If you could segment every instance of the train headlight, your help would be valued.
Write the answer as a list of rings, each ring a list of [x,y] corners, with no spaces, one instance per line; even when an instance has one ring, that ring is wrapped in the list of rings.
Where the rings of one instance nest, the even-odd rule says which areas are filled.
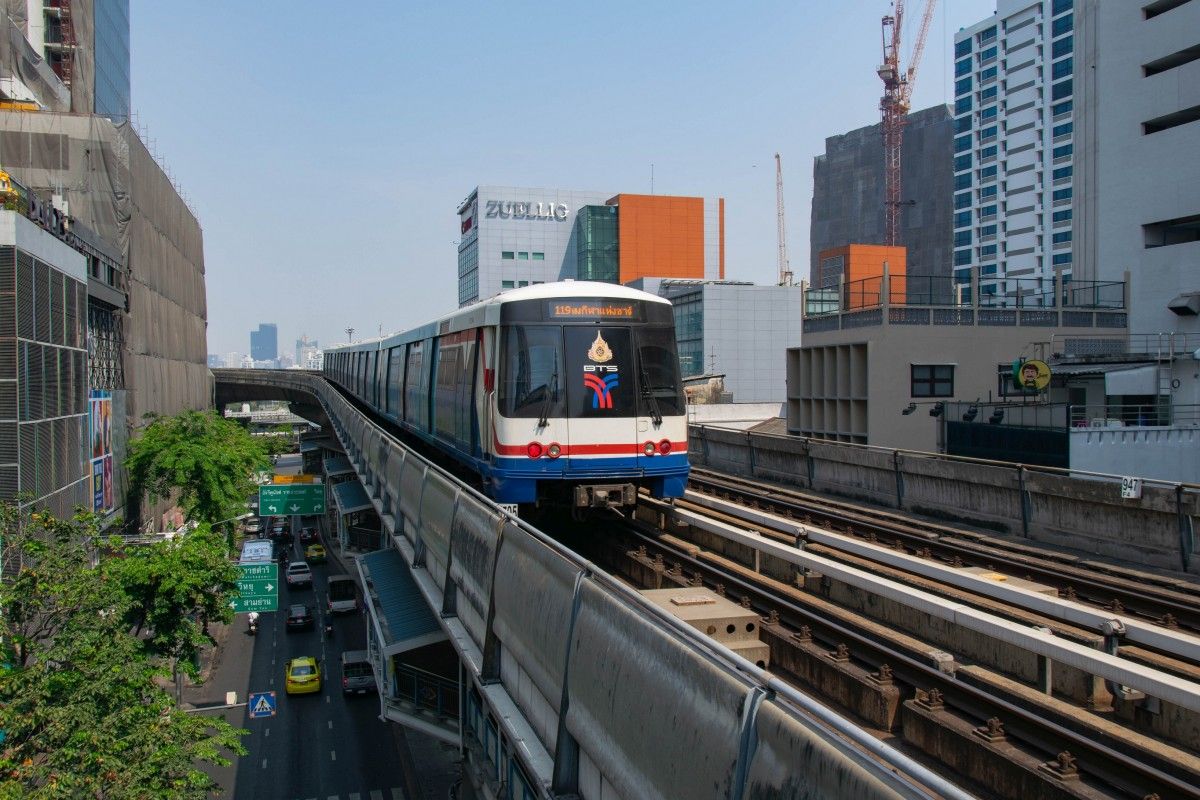
[[[537,442],[531,442],[527,447],[527,454],[529,458],[534,459],[540,458],[543,452],[543,448],[541,444]]]
[[[655,443],[651,441],[646,441],[643,447],[643,451],[646,456],[652,456],[656,453],[657,449]]]
[[[546,452],[550,459],[554,459],[558,458],[561,453],[561,449],[559,443],[551,443],[548,447]]]
[[[658,444],[658,450],[660,454],[664,455],[668,455],[671,451],[672,447],[671,442],[667,439],[662,439]]]

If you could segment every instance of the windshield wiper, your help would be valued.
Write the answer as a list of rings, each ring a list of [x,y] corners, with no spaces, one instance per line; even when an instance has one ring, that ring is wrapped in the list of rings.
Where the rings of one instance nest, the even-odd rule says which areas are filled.
[[[644,357],[643,359],[639,353],[639,362],[643,387],[642,392],[643,396],[649,400],[649,405],[652,421],[655,426],[661,425],[663,420],[660,408],[649,379],[648,373],[645,367]]]
[[[548,415],[551,409],[551,405],[555,398],[558,392],[558,365],[557,352],[554,353],[554,370],[551,376],[550,382],[546,396],[539,415],[538,428],[545,428],[548,424]]]

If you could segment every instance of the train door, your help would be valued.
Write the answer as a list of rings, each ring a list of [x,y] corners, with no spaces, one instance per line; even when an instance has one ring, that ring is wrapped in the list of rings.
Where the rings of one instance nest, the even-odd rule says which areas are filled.
[[[637,466],[636,369],[630,328],[617,326],[565,326],[565,365],[563,380],[567,388],[569,437],[570,443],[568,470],[579,473],[595,469],[631,468]]]

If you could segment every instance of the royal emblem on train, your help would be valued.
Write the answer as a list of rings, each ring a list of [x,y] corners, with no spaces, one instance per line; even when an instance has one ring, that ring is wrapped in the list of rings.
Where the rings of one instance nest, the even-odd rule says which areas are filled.
[[[597,335],[590,348],[587,354],[589,359],[597,363],[605,363],[611,360],[613,356],[611,348],[598,331]]]

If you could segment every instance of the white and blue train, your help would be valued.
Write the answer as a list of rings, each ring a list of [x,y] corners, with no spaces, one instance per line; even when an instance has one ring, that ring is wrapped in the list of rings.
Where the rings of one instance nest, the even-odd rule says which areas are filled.
[[[406,333],[326,350],[323,373],[378,413],[457,460],[480,477],[482,490],[497,502],[510,504],[563,503],[578,508],[634,505],[638,486],[660,499],[683,495],[688,473],[686,406],[681,384],[671,304],[658,296],[611,284],[569,281],[518,288],[464,308]]]

